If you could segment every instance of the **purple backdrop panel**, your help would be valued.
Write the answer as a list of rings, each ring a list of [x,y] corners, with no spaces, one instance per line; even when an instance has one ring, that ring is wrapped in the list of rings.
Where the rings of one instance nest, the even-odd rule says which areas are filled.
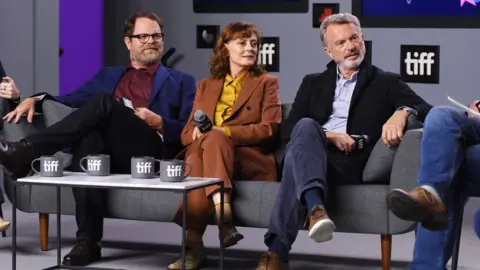
[[[64,0],[60,0],[60,10],[59,14],[60,22],[60,47],[64,49],[64,53],[60,58],[60,95],[65,95],[77,89],[94,76],[103,66],[103,1],[97,0],[84,0],[80,1]]]

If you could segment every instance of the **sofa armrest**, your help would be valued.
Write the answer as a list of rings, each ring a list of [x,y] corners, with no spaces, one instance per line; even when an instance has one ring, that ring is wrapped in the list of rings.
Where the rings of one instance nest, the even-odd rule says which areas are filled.
[[[45,125],[43,115],[39,114],[35,115],[31,124],[27,122],[26,117],[21,117],[18,123],[8,122],[3,122],[3,126],[4,138],[7,141],[13,141],[11,142],[19,141],[30,135],[34,134],[41,130],[45,128]]]
[[[414,129],[406,132],[403,139],[398,148],[394,160],[390,178],[390,189],[398,188],[406,190],[409,190],[416,187],[417,174],[420,166],[420,147],[423,134],[423,129]]]
[[[398,145],[389,147],[385,146],[381,138],[376,142],[376,143],[366,164],[363,173],[363,182],[371,184],[384,184],[389,183],[393,164],[396,153],[399,146]],[[419,121],[415,115],[410,115],[408,118],[407,124],[405,128],[405,132],[408,132],[409,130],[422,128],[423,124]]]

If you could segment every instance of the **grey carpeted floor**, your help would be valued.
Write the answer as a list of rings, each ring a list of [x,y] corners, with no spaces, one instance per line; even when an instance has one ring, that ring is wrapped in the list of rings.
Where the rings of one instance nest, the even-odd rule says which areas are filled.
[[[115,220],[106,220],[105,225],[103,256],[105,260],[93,266],[126,269],[147,270],[154,269],[165,269],[169,262],[177,257],[180,250],[181,229],[172,224]],[[380,236],[336,233],[332,241],[321,244],[316,244],[310,241],[305,232],[301,232],[292,252],[291,269],[300,270],[366,269],[373,270],[381,269],[380,256]],[[50,215],[50,250],[42,253],[39,246],[38,215],[18,212],[18,246],[17,269],[22,270],[41,269],[54,265],[56,261],[56,215]],[[255,269],[258,257],[265,249],[263,242],[264,230],[244,228],[240,228],[241,232],[245,234],[246,238],[236,246],[226,251],[226,269]],[[465,270],[480,269],[480,242],[472,230],[472,216],[475,210],[480,207],[480,200],[471,200],[467,206],[461,246],[460,269]],[[403,269],[408,269],[408,263],[412,255],[414,235],[410,233],[393,237],[392,270]],[[205,269],[217,269],[218,231],[215,227],[209,227],[205,236],[205,243],[208,248],[209,262]],[[63,216],[62,221],[62,256],[68,252],[73,245],[76,226],[74,218],[70,216]],[[11,237],[0,238],[0,269],[11,269]],[[11,208],[10,204],[3,204],[4,212],[7,219],[11,218]],[[8,235],[12,234],[10,229]]]

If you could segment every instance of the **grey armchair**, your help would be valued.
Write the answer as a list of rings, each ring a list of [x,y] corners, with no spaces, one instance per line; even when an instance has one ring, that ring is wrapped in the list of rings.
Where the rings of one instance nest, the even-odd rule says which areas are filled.
[[[365,168],[363,185],[341,186],[332,191],[331,204],[336,207],[328,212],[336,224],[338,232],[352,233],[373,234],[381,235],[382,265],[384,270],[390,270],[392,235],[406,233],[416,228],[414,223],[400,220],[389,212],[385,199],[389,191],[394,188],[410,189],[414,187],[416,182],[416,174],[419,164],[419,148],[421,135],[415,129],[406,132],[403,142],[399,145],[398,149],[385,147],[381,142],[377,144]],[[108,193],[106,218],[164,222],[171,222],[177,210],[181,197],[175,193],[164,192],[138,191],[113,190]],[[236,223],[240,226],[260,228],[267,228],[271,211],[279,188],[279,182],[237,181],[234,188],[234,201],[233,205]],[[51,187],[39,186],[23,186],[17,188],[17,209],[29,213],[39,213],[40,218],[41,250],[47,250],[48,227],[48,215],[56,213],[55,189]],[[56,102],[45,101],[43,105],[43,115],[36,118],[33,124],[28,124],[24,122],[17,124],[7,124],[5,128],[7,140],[16,141],[59,120],[73,110]],[[65,188],[62,192],[62,215],[74,215],[74,201],[71,189]],[[11,178],[6,174],[5,179],[5,186],[8,198],[12,199]],[[283,118],[287,117],[292,104],[282,104]],[[277,150],[276,157],[283,156],[284,145]],[[409,127],[420,127],[413,118],[409,123]]]

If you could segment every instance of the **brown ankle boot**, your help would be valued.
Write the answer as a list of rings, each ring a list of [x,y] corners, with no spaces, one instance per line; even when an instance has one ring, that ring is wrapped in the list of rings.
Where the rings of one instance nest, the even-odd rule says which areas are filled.
[[[224,248],[230,247],[235,245],[244,238],[244,236],[238,232],[235,226],[233,225],[229,225],[225,224],[224,227],[224,236],[223,238]]]

